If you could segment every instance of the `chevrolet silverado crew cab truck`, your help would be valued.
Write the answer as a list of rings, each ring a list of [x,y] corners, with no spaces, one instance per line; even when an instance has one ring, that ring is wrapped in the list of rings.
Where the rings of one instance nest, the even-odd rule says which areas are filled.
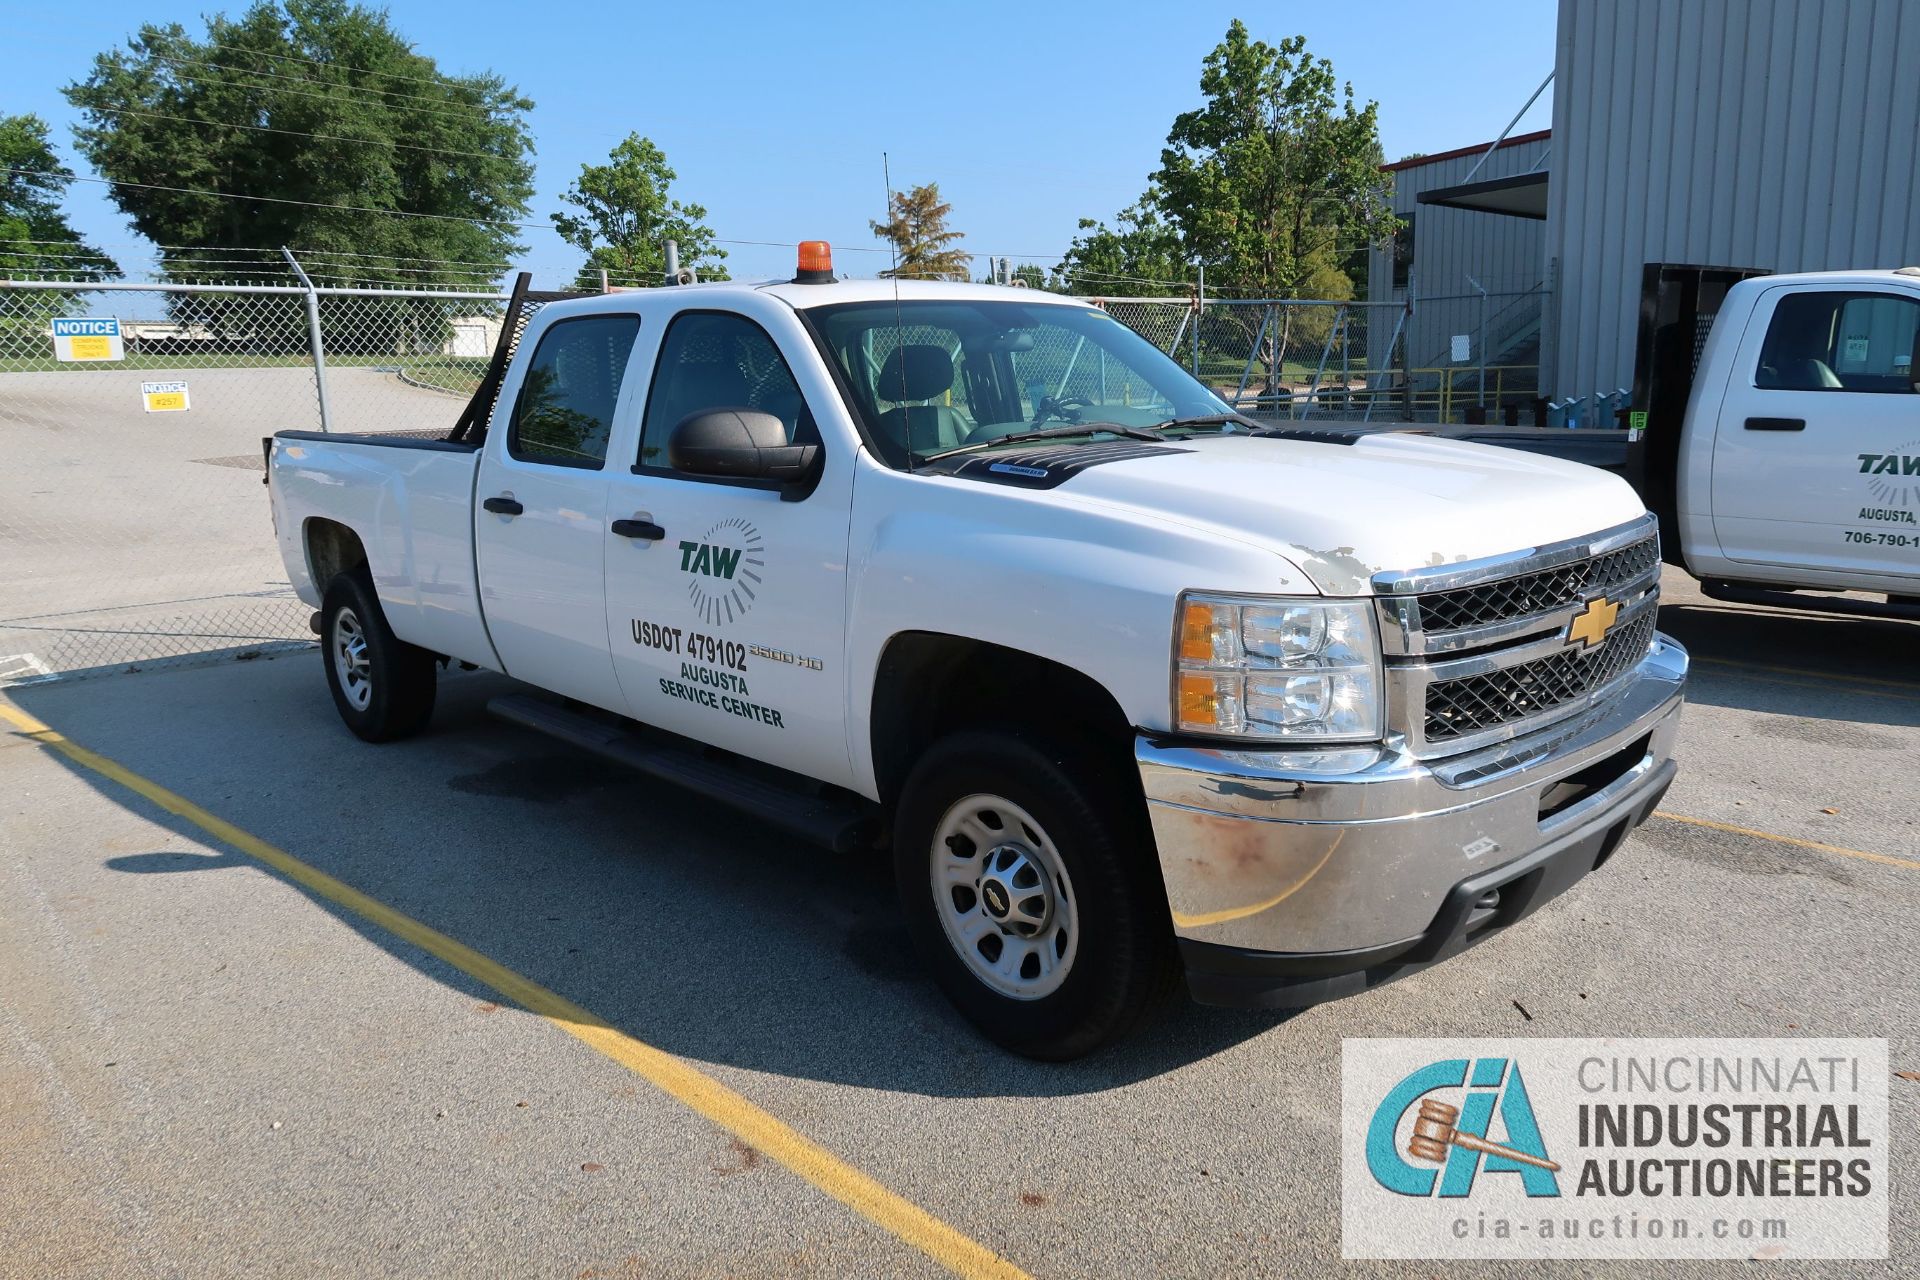
[[[312,605],[335,707],[356,735],[375,742],[417,731],[432,712],[437,667],[448,660],[498,670],[538,691],[496,698],[496,712],[755,815],[804,840],[847,851],[890,846],[907,923],[937,982],[982,1032],[1020,1054],[1066,1059],[1110,1040],[1181,979],[1202,1002],[1288,1007],[1351,994],[1440,960],[1516,921],[1608,859],[1669,786],[1687,655],[1656,631],[1659,549],[1654,521],[1619,477],[1556,459],[1412,435],[1363,437],[1271,427],[1237,415],[1156,348],[1092,305],[1035,291],[928,282],[834,281],[814,241],[795,280],[650,289],[522,307],[517,296],[494,368],[450,440],[282,432],[267,442],[274,527],[293,585]]]

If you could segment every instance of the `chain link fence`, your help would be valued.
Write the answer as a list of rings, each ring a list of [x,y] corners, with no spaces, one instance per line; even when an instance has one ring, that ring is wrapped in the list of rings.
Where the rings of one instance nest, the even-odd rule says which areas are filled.
[[[1093,301],[1186,366],[1238,410],[1270,420],[1400,421],[1430,423],[1532,422],[1538,418],[1540,332],[1545,294],[1535,292],[1418,300],[1422,322],[1411,326],[1405,304],[1397,302],[1208,299],[1200,306],[1190,298],[1106,298]],[[1416,342],[1446,331],[1437,324],[1464,330],[1466,357],[1449,337],[1435,350],[1419,350]]]
[[[1402,310],[1397,304],[1298,300],[1216,300],[1113,298],[1095,300],[1113,316],[1167,352],[1234,407],[1262,419],[1384,420],[1400,416],[1397,322]],[[1383,347],[1374,340],[1383,330],[1391,338]]]
[[[483,377],[506,315],[509,294],[239,285],[111,285],[0,281],[0,433],[8,465],[0,469],[0,683],[92,671],[140,668],[310,641],[306,609],[292,594],[271,535],[260,441],[282,429],[446,435]],[[1457,421],[1473,402],[1532,394],[1527,370],[1411,363],[1401,305],[1342,302],[1110,298],[1094,300],[1245,412],[1274,420]],[[1069,346],[1024,354],[1028,372],[1069,390],[1100,372]],[[57,333],[80,321],[116,321],[117,344],[63,342]]]
[[[261,439],[280,429],[446,433],[484,370],[504,309],[503,295],[327,290],[311,294],[297,287],[51,285],[0,280],[0,437],[7,465],[0,469],[0,683],[84,672],[141,668],[310,640],[307,609],[292,594],[270,532]],[[73,320],[117,321],[118,340],[56,341]],[[312,335],[314,317],[320,325],[326,416]]]

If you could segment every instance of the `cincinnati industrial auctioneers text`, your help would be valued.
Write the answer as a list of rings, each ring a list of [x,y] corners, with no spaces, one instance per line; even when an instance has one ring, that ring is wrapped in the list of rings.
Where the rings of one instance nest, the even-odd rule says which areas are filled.
[[[1758,1040],[1352,1040],[1343,1048],[1343,1251],[1347,1257],[1736,1257],[1763,1241],[1781,1257],[1884,1258],[1887,1250],[1888,1070],[1885,1040],[1806,1039]]]

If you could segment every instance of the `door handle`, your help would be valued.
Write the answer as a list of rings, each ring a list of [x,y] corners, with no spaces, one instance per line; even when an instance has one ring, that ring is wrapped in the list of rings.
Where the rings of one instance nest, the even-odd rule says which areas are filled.
[[[482,504],[484,510],[492,513],[513,516],[523,514],[524,508],[519,501],[507,496],[497,496],[485,498]]]
[[[1745,429],[1756,431],[1803,431],[1806,425],[1805,420],[1798,418],[1750,417],[1745,420]]]
[[[610,524],[610,531],[619,536],[649,541],[659,541],[667,535],[663,527],[646,519],[617,519]]]

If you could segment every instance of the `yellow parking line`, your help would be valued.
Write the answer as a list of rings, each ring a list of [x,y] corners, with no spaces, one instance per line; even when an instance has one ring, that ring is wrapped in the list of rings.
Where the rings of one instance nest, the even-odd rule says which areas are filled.
[[[1865,686],[1859,691],[1900,698],[1912,698],[1920,696],[1920,683],[1900,680],[1813,671],[1805,669],[1753,663],[1708,656],[1693,655],[1691,660],[1695,663],[1796,678],[1796,682],[1808,683],[1810,687],[1820,687],[1810,682],[1827,681]],[[1901,689],[1914,691],[1910,693],[1885,693],[1889,689]]]
[[[1653,816],[1680,823],[1831,854],[1850,857],[1913,870],[1920,870],[1920,861],[1891,855],[1860,850],[1777,834],[1713,820],[1681,815],[1657,809]]]
[[[32,716],[0,702],[0,716],[27,737],[135,793],[277,871],[312,892],[447,963],[612,1059],[956,1274],[965,1277],[1025,1277],[1017,1266],[843,1161],[724,1084],[671,1055],[631,1037],[589,1011],[461,943],[380,902],[105,757],[68,740]]]

